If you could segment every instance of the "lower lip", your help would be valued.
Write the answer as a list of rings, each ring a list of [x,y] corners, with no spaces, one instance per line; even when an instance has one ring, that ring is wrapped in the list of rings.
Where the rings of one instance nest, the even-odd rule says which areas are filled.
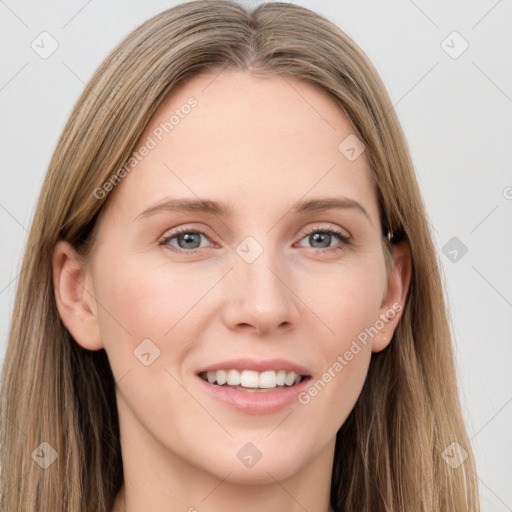
[[[270,414],[278,411],[298,401],[297,396],[308,387],[310,377],[303,378],[299,384],[288,387],[277,388],[271,391],[267,390],[263,391],[241,391],[234,388],[212,384],[197,376],[201,386],[213,397],[239,411],[248,414]]]

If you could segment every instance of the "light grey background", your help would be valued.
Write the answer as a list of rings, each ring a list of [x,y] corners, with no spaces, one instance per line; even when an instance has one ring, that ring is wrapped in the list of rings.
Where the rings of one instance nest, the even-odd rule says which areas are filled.
[[[407,136],[428,210],[438,252],[443,266],[451,315],[464,411],[479,466],[483,509],[492,512],[512,511],[512,342],[512,136],[512,4],[511,0],[459,2],[433,1],[294,1],[313,9],[333,20],[358,43],[373,61],[387,86]],[[0,130],[1,152],[0,191],[0,363],[3,359],[21,256],[43,177],[64,123],[89,77],[114,45],[132,29],[151,16],[177,3],[173,1],[31,1],[0,0]],[[49,51],[51,40],[41,43],[41,32],[46,31],[59,43],[56,51],[44,60],[31,47],[32,41]],[[459,248],[454,262],[453,247],[443,248],[454,236],[468,248],[463,257]],[[469,47],[458,56],[466,41]]]

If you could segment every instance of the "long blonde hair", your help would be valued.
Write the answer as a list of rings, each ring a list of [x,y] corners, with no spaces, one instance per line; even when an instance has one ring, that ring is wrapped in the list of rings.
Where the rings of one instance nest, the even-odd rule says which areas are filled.
[[[1,399],[1,436],[0,511],[51,511],[109,512],[123,479],[114,379],[104,350],[86,351],[76,343],[62,323],[57,310],[52,282],[52,256],[57,240],[65,239],[78,249],[90,243],[96,220],[108,199],[98,200],[94,194],[125,164],[153,113],[169,91],[184,79],[202,71],[219,71],[224,68],[294,77],[309,82],[329,94],[350,119],[355,134],[365,143],[383,221],[399,239],[407,241],[412,255],[412,277],[406,304],[392,341],[385,351],[373,355],[362,394],[337,436],[330,500],[334,510],[349,512],[387,512],[480,511],[474,460],[462,416],[457,389],[450,333],[438,263],[407,144],[386,89],[368,58],[337,26],[308,9],[288,3],[265,3],[252,10],[227,0],[201,0],[178,5],[151,18],[128,35],[105,59],[82,92],[59,140],[44,182],[23,259],[2,378]],[[46,470],[34,462],[33,450],[49,449],[47,442],[59,456]],[[467,458],[459,466],[445,462],[445,451],[453,442]]]

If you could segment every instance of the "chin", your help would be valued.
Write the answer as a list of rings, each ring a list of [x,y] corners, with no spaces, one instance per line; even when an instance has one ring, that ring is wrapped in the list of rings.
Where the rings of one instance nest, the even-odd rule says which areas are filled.
[[[263,440],[265,435],[261,435],[261,442],[255,439],[254,443],[249,441],[245,443],[236,442],[236,449],[227,446],[221,447],[217,454],[208,456],[210,460],[201,459],[201,465],[205,471],[222,480],[229,474],[226,480],[233,483],[249,485],[258,484],[271,484],[291,477],[298,472],[309,463],[308,456],[311,458],[312,446],[306,449],[306,444],[302,442],[284,444],[281,439],[278,443]]]

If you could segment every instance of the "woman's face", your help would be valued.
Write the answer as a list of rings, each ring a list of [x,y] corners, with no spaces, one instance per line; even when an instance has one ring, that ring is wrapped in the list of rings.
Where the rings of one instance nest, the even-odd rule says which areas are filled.
[[[368,369],[371,352],[384,349],[398,320],[400,291],[386,274],[378,205],[365,154],[346,116],[324,92],[291,78],[254,77],[247,73],[226,71],[197,76],[171,93],[155,113],[137,147],[136,164],[116,186],[102,214],[86,273],[86,287],[95,299],[90,308],[97,321],[100,345],[106,349],[116,381],[122,440],[130,440],[130,448],[144,465],[151,450],[151,464],[170,464],[176,460],[219,477],[245,483],[286,478],[317,459],[331,455],[336,434],[359,397]],[[203,377],[220,380],[226,384],[205,381]]]

